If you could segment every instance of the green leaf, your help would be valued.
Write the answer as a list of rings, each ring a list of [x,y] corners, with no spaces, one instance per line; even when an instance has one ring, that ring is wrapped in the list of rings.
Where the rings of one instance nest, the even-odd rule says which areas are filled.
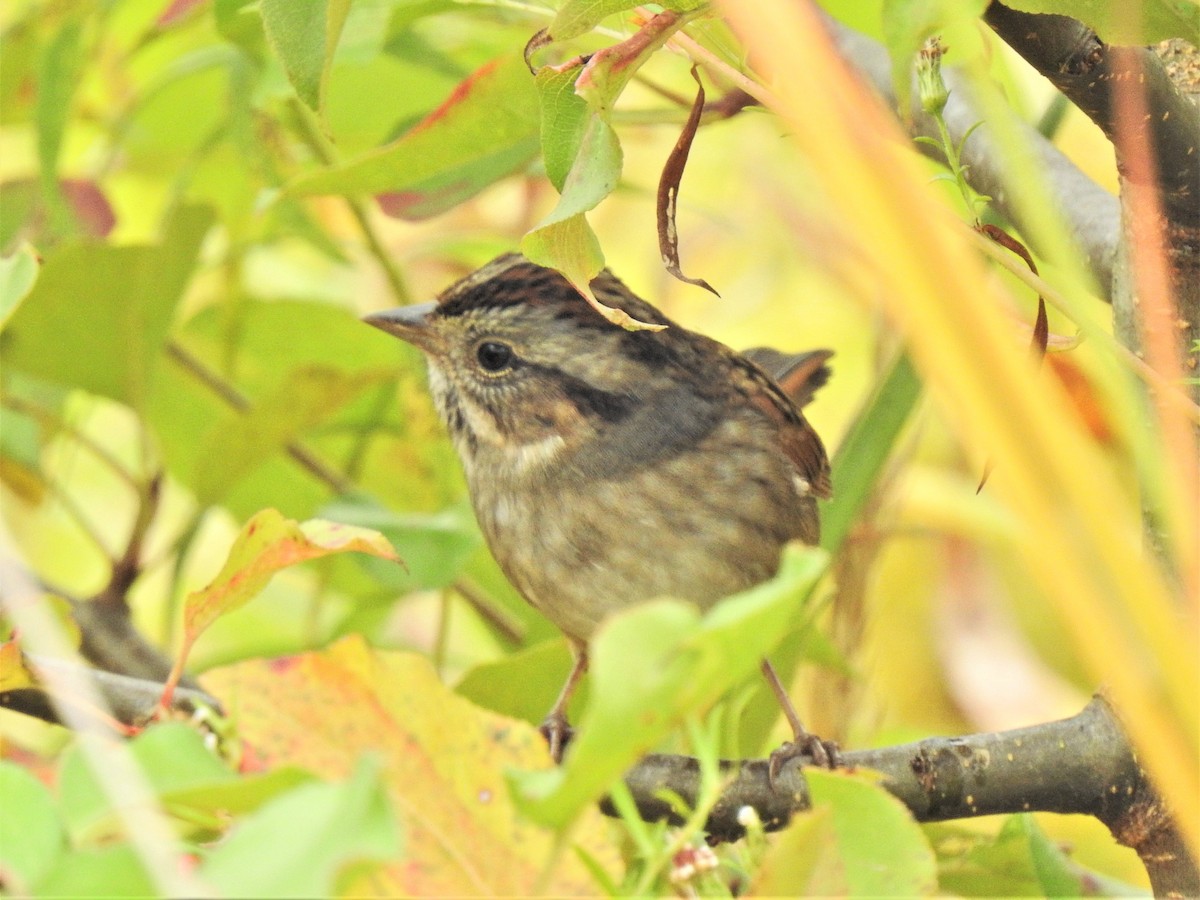
[[[66,848],[64,829],[56,811],[55,801],[48,788],[25,769],[7,760],[0,760],[0,797],[3,801],[4,814],[0,816],[0,870],[5,873],[6,887],[17,895],[29,895],[33,886],[48,872]]]
[[[405,219],[422,219],[440,213],[469,198],[496,181],[525,166],[537,153],[539,110],[535,82],[518,53],[489,62],[460,84],[445,102],[401,138],[362,157],[297,179],[286,189],[291,195],[389,193],[388,210]]]
[[[582,34],[590,30],[608,16],[637,7],[638,3],[627,0],[568,0],[560,8],[548,29],[550,36],[555,40],[565,40]],[[708,6],[707,0],[669,0],[658,5],[669,11],[687,12],[698,11]]]
[[[211,853],[200,869],[200,876],[227,896],[260,897],[297,896],[335,896],[340,876],[351,866],[365,862],[384,862],[398,858],[401,847],[401,835],[381,781],[379,761],[363,759],[349,780],[341,784],[309,784],[285,794],[234,828],[226,840]]]
[[[166,810],[182,823],[209,823],[202,833],[215,831],[221,816],[252,811],[276,796],[312,780],[311,776],[294,767],[282,767],[257,775],[243,776],[233,771],[206,746],[200,733],[181,722],[166,722],[147,729],[130,743],[130,752],[154,794]],[[69,830],[76,842],[93,842],[110,839],[119,834],[120,828],[107,794],[96,780],[95,774],[80,752],[73,748],[64,756],[59,777],[59,791]]]
[[[2,415],[3,426],[0,430],[0,480],[13,492],[27,501],[35,504],[41,501],[45,490],[44,474],[41,463],[43,441],[40,427],[34,418],[14,409],[4,408]]]
[[[578,156],[586,120],[589,114],[588,103],[575,92],[575,83],[582,69],[577,66],[559,70],[546,65],[535,74],[541,109],[541,148],[546,175],[559,193],[563,192],[566,179]]]
[[[215,0],[213,7],[214,18],[218,31],[225,39],[238,46],[254,57],[260,56],[265,42],[264,25],[260,4],[254,0]]]
[[[558,269],[578,290],[586,291],[589,283],[604,267],[604,258],[598,240],[581,212],[566,219],[541,225],[524,236],[521,242],[521,252],[532,261],[540,265]]]
[[[1064,15],[1081,21],[1096,31],[1102,40],[1109,44],[1138,46],[1154,43],[1176,37],[1185,39],[1194,45],[1200,45],[1200,5],[1193,0],[1142,0],[1136,6],[1137,14],[1131,14],[1129,0],[1014,0],[1006,4],[1015,9],[1032,13]]]
[[[2,330],[20,303],[27,297],[38,277],[38,260],[33,248],[24,243],[10,256],[0,258],[0,330]]]
[[[936,860],[925,834],[904,805],[881,787],[858,776],[807,768],[804,773],[811,793],[813,809],[796,817],[767,853],[752,891],[754,895],[893,897],[930,896],[938,886]]]
[[[900,354],[876,386],[865,407],[853,422],[834,455],[832,466],[832,481],[837,486],[833,500],[821,503],[821,546],[833,553],[841,546],[860,511],[877,484],[879,475],[920,395],[921,383],[906,354]]]
[[[213,218],[205,208],[184,207],[172,219],[160,244],[152,246],[111,246],[70,241],[46,258],[39,280],[3,329],[6,364],[41,378],[96,393],[140,408],[153,380],[172,315],[191,274],[200,244]]]
[[[613,191],[619,181],[623,157],[618,137],[610,124],[599,115],[592,115],[586,120],[586,124],[579,138],[578,151],[564,181],[559,201],[551,212],[530,234],[544,228],[564,222],[593,209]]]
[[[216,503],[238,482],[311,428],[327,420],[368,387],[390,382],[393,374],[387,370],[351,374],[327,367],[312,365],[289,370],[276,392],[246,410],[233,412],[212,426],[198,448],[195,490],[201,503]]]
[[[1080,896],[1086,882],[1090,894],[1097,896],[1124,896],[1143,895],[1144,891],[1082,866],[1067,856],[1043,831],[1034,817],[1026,814],[1007,817],[996,835],[981,833],[976,829],[957,822],[949,822],[926,825],[925,829],[937,849],[940,866],[940,885],[944,891],[964,896]]]
[[[393,596],[415,590],[445,588],[462,574],[463,568],[483,542],[470,507],[465,502],[436,513],[398,513],[365,496],[342,498],[321,509],[321,516],[339,522],[376,531],[383,535],[399,556],[406,561],[407,569],[390,562],[364,557],[360,561],[376,584]]]
[[[81,42],[82,21],[72,18],[67,20],[53,37],[44,51],[39,65],[36,104],[37,148],[43,194],[59,231],[68,232],[72,229],[70,214],[58,187],[58,162],[82,62]]]
[[[1083,885],[1077,868],[1068,857],[1046,834],[1030,814],[1013,815],[1005,824],[1004,830],[1011,828],[1019,829],[1028,842],[1031,860],[1041,889],[1047,897],[1079,897],[1083,892]]]
[[[920,826],[901,802],[880,786],[843,773],[809,770],[805,772],[814,808],[818,809],[827,804],[832,808],[832,822],[837,838],[839,860],[844,869],[848,893],[858,896],[917,896],[932,893],[937,886],[935,855]]]
[[[793,546],[786,549],[778,577],[720,603],[702,618],[693,606],[670,600],[654,601],[621,613],[606,622],[592,642],[589,653],[592,697],[561,769],[515,775],[512,780],[523,809],[536,821],[561,830],[609,787],[635,761],[654,748],[672,730],[756,672],[761,661],[793,625],[801,603],[825,569],[828,557],[816,548]]]
[[[521,252],[533,262],[559,271],[582,293],[592,301],[589,284],[604,267],[604,258],[598,239],[587,222],[584,214],[580,213],[561,220],[554,220],[557,207],[548,219],[523,237],[520,246]]]
[[[41,9],[29,6],[19,18],[15,16],[6,17],[3,36],[4,44],[3,63],[0,67],[0,120],[11,126],[18,123],[25,124],[30,121],[38,96],[27,88],[36,81],[40,33],[37,25],[41,19]]]
[[[480,664],[469,670],[455,688],[456,692],[479,706],[512,717],[538,724],[551,707],[572,666],[571,655],[563,638],[553,638],[504,656],[496,660]],[[589,689],[585,681],[576,693],[573,706],[584,707]]]
[[[610,123],[611,112],[621,92],[645,61],[685,24],[688,17],[666,12],[654,17],[628,39],[593,54],[584,65],[559,71],[544,66],[537,78],[543,118],[542,145],[548,175],[562,195],[556,208],[538,227],[553,225],[592,209],[616,187],[621,174],[622,156],[619,140]]]
[[[260,9],[267,38],[283,65],[284,70],[301,100],[314,111],[319,111],[323,104],[325,87],[335,51],[350,4],[349,0],[308,0],[298,3],[293,0],[261,0]]]
[[[161,896],[154,881],[146,870],[139,856],[130,844],[125,843],[117,845],[76,849],[64,855],[44,880],[37,885],[36,895],[42,897],[112,898],[157,898]]]
[[[346,379],[373,379],[385,372],[401,381],[363,390],[315,428],[298,435],[314,454],[334,467],[351,458],[369,433],[369,452],[364,455],[358,481],[392,506],[439,508],[461,491],[461,477],[450,463],[453,453],[429,404],[418,352],[362,322],[350,312],[327,303],[233,298],[226,305],[205,307],[175,333],[175,341],[255,407],[287,392],[289,372],[315,367],[341,372]],[[196,492],[201,470],[210,463],[200,453],[234,416],[234,409],[198,375],[171,357],[158,374],[146,411],[171,475]],[[228,489],[221,502],[239,519],[247,519],[265,506],[275,506],[295,518],[307,518],[330,499],[330,487],[281,451],[261,462]],[[417,477],[398,477],[398,466]],[[406,402],[403,414],[397,409],[397,396]]]

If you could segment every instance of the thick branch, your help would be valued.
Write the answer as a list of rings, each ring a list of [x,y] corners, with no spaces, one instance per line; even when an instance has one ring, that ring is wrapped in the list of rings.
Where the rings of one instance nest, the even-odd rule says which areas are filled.
[[[127,726],[142,725],[156,709],[163,689],[163,682],[142,679],[79,666],[61,660],[31,655],[29,659],[37,673],[70,671],[91,681],[100,695],[106,701],[107,709],[86,709],[89,720],[110,724],[114,721]],[[55,696],[50,686],[38,686],[0,692],[0,708],[10,709],[53,723],[61,723],[57,708],[64,704],[79,704],[78,698]],[[180,687],[174,692],[170,709],[189,715],[203,705],[221,710],[220,703],[201,689]]]
[[[1072,237],[1085,256],[1103,297],[1109,298],[1114,261],[1120,234],[1119,200],[1089,178],[1035,129],[1025,126],[1025,140],[1036,155],[1039,169],[1044,172],[1047,188]],[[976,130],[963,147],[962,161],[967,167],[967,180],[975,190],[992,198],[994,207],[1024,233],[1029,234],[1020,206],[1012,202],[1007,186],[1011,181],[1005,154],[999,150],[986,124]],[[881,44],[827,17],[828,28],[842,55],[881,96],[894,109],[898,104],[888,53]],[[949,67],[942,72],[951,94],[942,115],[952,138],[957,145],[972,127],[985,119],[972,101],[970,83]],[[914,102],[911,129],[914,136],[939,137],[933,120]],[[937,156],[933,148],[919,144],[919,151]]]
[[[1146,123],[1154,149],[1164,208],[1170,221],[1200,225],[1200,111],[1175,88],[1158,57],[1148,49],[1113,48],[1103,43],[1088,26],[1065,16],[1023,13],[993,2],[984,14],[985,21],[1004,40],[1088,116],[1119,149],[1113,87],[1124,79],[1135,78],[1142,84],[1146,100]]]
[[[1158,896],[1174,891],[1184,896],[1200,895],[1200,876],[1165,805],[1156,797],[1110,706],[1098,697],[1073,718],[1016,730],[954,738],[936,738],[901,746],[843,753],[844,766],[870,768],[883,774],[883,786],[903,802],[918,821],[936,821],[1002,813],[1037,811],[1093,815],[1106,824],[1117,840],[1139,852]],[[798,759],[785,765],[773,791],[767,780],[767,760],[725,761],[721,769],[730,780],[705,827],[714,841],[736,840],[745,833],[737,817],[743,806],[752,807],[770,831],[786,824],[793,813],[809,808],[808,797]],[[642,816],[650,821],[674,818],[671,807],[658,796],[666,788],[693,805],[699,790],[699,765],[689,757],[652,755],[641,762],[625,776]]]

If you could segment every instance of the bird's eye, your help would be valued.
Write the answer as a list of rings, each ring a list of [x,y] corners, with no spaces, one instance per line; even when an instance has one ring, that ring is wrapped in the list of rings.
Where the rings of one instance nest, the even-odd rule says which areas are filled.
[[[480,365],[489,372],[498,372],[510,366],[514,355],[512,348],[508,344],[492,341],[485,341],[478,346],[476,353]]]

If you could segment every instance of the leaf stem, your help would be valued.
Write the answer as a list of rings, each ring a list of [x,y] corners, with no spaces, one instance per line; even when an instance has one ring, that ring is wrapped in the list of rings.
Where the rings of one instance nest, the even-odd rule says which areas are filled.
[[[165,347],[165,354],[234,409],[240,411],[247,411],[251,406],[250,401],[236,388],[175,341],[169,340]],[[292,459],[308,472],[338,494],[350,493],[354,486],[343,475],[328,466],[309,450],[297,441],[292,440],[285,444],[285,450]]]
[[[344,199],[363,236],[370,252],[382,269],[394,299],[400,305],[409,305],[414,301],[403,274],[390,255],[372,219],[367,202],[360,198],[348,196]],[[314,120],[314,114],[295,96],[288,100],[298,132],[305,144],[324,165],[329,166],[336,162],[336,155]]]
[[[730,65],[694,40],[683,31],[678,31],[667,41],[668,45],[674,45],[692,59],[720,72],[723,76],[763,105],[772,108],[778,108],[776,95],[771,90]]]
[[[7,393],[0,397],[0,405],[6,406],[14,411],[27,415],[52,428],[63,432],[85,449],[135,491],[142,492],[142,486],[133,474],[113,453],[76,427],[47,408],[14,394]]]
[[[1200,407],[1189,399],[1177,384],[1165,378],[1132,351],[1080,313],[1068,298],[1041,277],[1031,272],[1023,261],[1001,246],[971,228],[971,238],[982,252],[1019,280],[1040,294],[1049,304],[1065,314],[1077,325],[1088,339],[1096,341],[1112,354],[1124,360],[1145,383],[1156,390],[1194,424],[1200,425]]]

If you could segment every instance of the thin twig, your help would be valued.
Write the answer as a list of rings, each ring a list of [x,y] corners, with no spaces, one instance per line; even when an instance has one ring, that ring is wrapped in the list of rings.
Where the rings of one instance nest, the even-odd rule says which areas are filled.
[[[413,302],[411,293],[403,275],[388,252],[373,222],[366,202],[360,198],[347,196],[345,200],[364,237],[367,247],[382,269],[395,301],[400,305],[407,305]],[[320,162],[328,167],[336,162],[335,154],[314,121],[311,111],[296,97],[290,102],[300,137]]]
[[[117,557],[114,551],[107,546],[106,538],[85,514],[83,508],[78,504],[73,496],[55,479],[48,479],[45,483],[47,489],[54,497],[69,517],[94,545],[110,566],[116,566]]]
[[[1022,261],[1003,248],[971,229],[972,239],[982,251],[994,261],[1043,297],[1048,303],[1068,316],[1078,325],[1086,330],[1088,338],[1102,344],[1106,350],[1123,359],[1146,384],[1159,392],[1165,400],[1175,407],[1193,423],[1200,425],[1200,408],[1183,393],[1178,385],[1168,380],[1129,349],[1102,330],[1090,327],[1071,302],[1055,288],[1039,276],[1032,273]]]
[[[29,416],[57,431],[62,431],[87,450],[133,489],[140,492],[142,488],[132,472],[106,448],[101,445],[88,435],[50,410],[15,394],[7,393],[0,397],[0,405],[8,406],[12,410]]]
[[[235,410],[246,412],[251,406],[251,402],[232,385],[174,340],[168,340],[165,346],[166,354]],[[342,474],[332,469],[297,441],[289,441],[283,448],[294,461],[336,493],[343,494],[350,492],[354,487]]]
[[[504,610],[494,605],[490,597],[469,579],[464,576],[454,580],[453,588],[488,624],[502,634],[505,639],[513,643],[518,643],[524,639],[526,630],[520,621]]]
[[[764,106],[777,108],[778,104],[774,92],[733,67],[724,60],[709,51],[685,33],[681,31],[674,33],[667,44],[673,45],[692,59],[720,72],[724,77]]]

